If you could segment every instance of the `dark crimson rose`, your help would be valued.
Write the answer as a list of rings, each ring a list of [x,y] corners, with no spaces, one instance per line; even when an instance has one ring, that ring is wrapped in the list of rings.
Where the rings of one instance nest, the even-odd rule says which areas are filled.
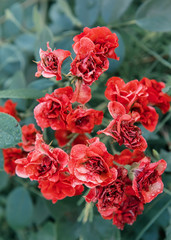
[[[156,106],[161,109],[162,113],[164,113],[165,114],[168,110],[169,112],[170,107],[171,97],[165,93],[162,92],[162,90],[165,86],[166,85],[162,82],[157,82],[157,81],[153,79],[149,79],[145,77],[144,78],[140,80],[140,83],[145,86],[146,86],[148,95],[148,101],[150,105],[152,105]]]
[[[20,177],[24,178],[28,178],[28,177],[32,180],[46,180],[54,182],[58,181],[59,175],[59,171],[64,168],[67,164],[69,159],[67,153],[65,153],[62,149],[56,148],[52,148],[48,145],[44,143],[41,133],[36,135],[35,150],[31,152],[30,152],[26,158],[22,158],[15,161],[16,165],[16,174]]]
[[[45,128],[50,127],[54,130],[62,129],[66,129],[66,118],[69,113],[72,109],[71,100],[73,95],[73,91],[71,87],[68,86],[68,87],[56,89],[52,94],[47,94],[43,97],[37,100],[41,103],[35,107],[34,111],[34,115],[38,125],[42,128],[42,130]]]
[[[142,202],[147,203],[151,202],[157,195],[163,192],[163,183],[161,179],[161,176],[166,168],[167,164],[166,163],[163,159],[158,161],[154,163],[150,163],[150,159],[146,157],[139,162],[140,163],[135,163],[132,165],[132,169],[131,171],[133,179],[132,186],[134,190],[136,195]]]
[[[34,150],[35,146],[36,134],[39,133],[41,133],[35,128],[34,124],[30,124],[28,125],[24,125],[22,128],[22,143],[17,144],[22,147],[25,150],[23,151],[29,152],[33,150]]]
[[[39,185],[38,187],[40,188],[41,192],[46,199],[51,200],[52,200],[53,203],[55,203],[59,200],[63,199],[68,196],[69,197],[76,196],[74,195],[79,195],[83,192],[84,188],[82,185],[78,185],[74,187],[73,186],[74,176],[70,175],[67,168],[64,168],[63,170],[59,172],[59,177],[58,181],[54,182],[47,180],[43,180],[39,181]]]
[[[41,75],[46,78],[56,77],[56,80],[60,80],[62,79],[61,74],[61,67],[64,60],[72,54],[70,52],[65,50],[59,49],[52,51],[52,50],[49,46],[49,42],[47,42],[47,51],[42,51],[44,50],[40,49],[40,56],[41,60],[37,63],[37,71],[35,75],[36,77],[40,77]]]
[[[20,119],[18,116],[18,112],[17,114],[16,107],[17,103],[15,103],[11,100],[10,99],[6,101],[4,105],[4,107],[0,106],[0,112],[2,112],[10,115],[15,118],[19,123]]]
[[[15,175],[15,171],[16,165],[15,160],[25,157],[27,153],[22,150],[23,149],[13,148],[9,148],[7,149],[3,149],[4,164],[4,168],[5,172],[6,172],[11,175]]]
[[[115,52],[115,49],[119,46],[118,42],[118,38],[116,34],[111,32],[107,27],[98,27],[90,29],[91,28],[85,27],[83,31],[84,32],[80,34],[75,36],[73,39],[75,43],[73,44],[73,48],[76,54],[79,52],[81,39],[86,37],[87,38],[89,39],[94,43],[95,47],[95,52],[98,54],[102,54],[109,58],[113,58],[114,59],[119,60]]]
[[[115,180],[117,176],[117,171],[113,165],[113,156],[107,152],[107,150],[105,146],[102,142],[100,142],[98,138],[94,138],[88,141],[89,146],[84,145],[82,144],[78,144],[72,147],[70,155],[70,159],[68,165],[69,170],[71,174],[72,174],[82,183],[89,187],[93,187],[99,185],[104,185],[113,180],[111,180],[111,179]]]
[[[126,114],[126,111],[124,107],[121,103],[113,101],[114,102],[109,102],[108,107],[110,113],[114,119],[110,123],[107,127],[106,129],[96,132],[99,134],[103,133],[114,138],[119,144],[120,145],[124,144],[127,147],[131,149],[136,149],[140,151],[145,151],[147,147],[147,145],[146,140],[142,137],[140,128],[134,125],[134,124],[139,118],[139,114],[135,114],[135,116],[132,116],[128,114]]]
[[[94,125],[100,125],[102,122],[103,116],[103,112],[92,109],[87,109],[84,107],[78,106],[75,110],[71,111],[67,117],[66,122],[67,120],[67,129],[73,132],[74,133],[84,133],[86,132],[91,133],[94,127]]]
[[[95,51],[95,46],[93,42],[88,38],[86,37],[82,37],[79,44],[79,49],[77,53],[76,57],[71,64],[71,68],[70,70],[72,74],[82,79],[85,85],[90,85],[99,78],[100,75],[109,68],[109,62],[107,58],[102,54],[97,54]]]

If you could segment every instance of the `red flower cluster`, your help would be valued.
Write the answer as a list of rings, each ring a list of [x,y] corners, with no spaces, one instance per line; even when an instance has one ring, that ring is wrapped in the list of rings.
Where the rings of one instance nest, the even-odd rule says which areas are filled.
[[[44,197],[55,202],[68,196],[70,197],[81,194],[84,189],[84,185],[91,189],[85,198],[87,202],[95,202],[98,210],[104,219],[112,219],[114,223],[119,229],[123,229],[125,224],[133,224],[138,215],[142,213],[145,204],[153,200],[157,195],[163,191],[161,176],[166,167],[166,163],[163,159],[154,163],[144,153],[147,147],[147,143],[143,136],[140,128],[135,123],[141,123],[148,131],[154,131],[158,121],[158,115],[154,107],[159,107],[164,114],[168,111],[171,99],[167,94],[163,93],[164,83],[159,82],[145,78],[139,81],[135,80],[125,83],[120,77],[113,77],[108,80],[105,95],[109,102],[108,109],[113,119],[105,129],[97,132],[99,134],[103,133],[111,137],[120,145],[124,144],[128,149],[123,150],[120,154],[111,155],[104,144],[97,137],[91,138],[90,134],[94,129],[95,125],[101,125],[103,118],[103,111],[98,111],[84,106],[91,98],[91,91],[90,87],[109,66],[108,58],[119,60],[114,50],[118,47],[118,37],[106,27],[99,27],[91,29],[86,27],[81,34],[74,37],[73,51],[77,54],[71,65],[70,73],[66,75],[72,83],[75,82],[75,90],[70,86],[56,89],[38,100],[39,104],[34,108],[34,115],[38,125],[43,130],[49,127],[53,130],[59,147],[62,147],[65,151],[56,146],[52,147],[44,142],[42,134],[36,130],[33,124],[22,127],[22,143],[18,144],[20,148],[3,149],[5,161],[5,170],[11,174],[15,171],[18,176],[38,181],[39,187]],[[61,80],[61,64],[70,55],[69,51],[59,49],[52,51],[47,42],[47,51],[40,50],[40,60],[37,64],[37,78],[41,75],[48,78],[56,76],[56,80]],[[4,108],[0,107],[0,111],[4,111],[16,117],[15,105],[7,106],[8,101]]]

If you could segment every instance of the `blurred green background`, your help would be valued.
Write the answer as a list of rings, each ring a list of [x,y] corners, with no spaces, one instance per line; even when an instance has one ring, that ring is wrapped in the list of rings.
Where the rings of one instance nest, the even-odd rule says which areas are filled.
[[[5,91],[0,92],[0,106],[4,103],[7,98],[12,98],[17,104],[17,109],[23,118],[21,125],[35,122],[33,115],[33,109],[36,104],[35,96],[27,95],[27,89],[31,88],[44,93],[51,92],[53,88],[62,86],[61,82],[57,83],[44,78],[35,79],[36,65],[33,61],[39,61],[39,48],[46,50],[46,42],[49,41],[51,48],[70,50],[74,58],[72,47],[74,35],[81,33],[84,27],[108,26],[111,31],[116,32],[119,38],[119,47],[115,50],[121,61],[110,60],[110,69],[100,77],[97,83],[92,85],[93,99],[89,105],[99,110],[97,105],[108,102],[104,98],[105,83],[110,76],[119,76],[127,82],[134,79],[140,79],[145,76],[151,79],[155,79],[166,83],[165,93],[171,94],[171,0],[56,0],[0,0],[0,89]],[[139,240],[171,240],[171,222],[170,218],[171,208],[167,206],[171,193],[168,189],[151,203],[146,205],[143,215],[139,216],[133,226],[127,226],[121,233],[111,222],[103,219],[94,208],[93,220],[85,223],[77,221],[85,205],[84,201],[80,201],[81,196],[65,199],[54,204],[44,199],[36,187],[36,183],[21,179],[15,176],[10,177],[3,170],[3,155],[0,149],[0,240],[90,240],[124,240],[128,239]],[[158,125],[153,134],[142,128],[143,135],[146,139],[149,145],[147,152],[154,160],[163,158],[169,163],[163,178],[166,188],[171,190],[171,157],[170,153],[171,149],[171,111],[164,115],[158,110],[160,116]],[[64,62],[62,71],[66,74],[69,70],[71,61],[69,59]],[[16,90],[21,88],[26,90],[20,93],[22,99],[18,99]]]

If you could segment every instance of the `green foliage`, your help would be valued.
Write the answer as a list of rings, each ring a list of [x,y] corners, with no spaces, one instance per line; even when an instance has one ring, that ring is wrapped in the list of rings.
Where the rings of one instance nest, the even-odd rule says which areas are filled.
[[[15,146],[18,143],[22,141],[21,138],[21,128],[16,119],[9,115],[4,113],[0,113],[0,127],[1,125],[0,134],[0,148],[7,148]]]
[[[33,210],[33,206],[31,198],[28,191],[24,188],[23,187],[19,187],[15,189],[8,195],[7,201],[6,214],[8,224],[13,228],[22,228],[30,225],[32,221]]]

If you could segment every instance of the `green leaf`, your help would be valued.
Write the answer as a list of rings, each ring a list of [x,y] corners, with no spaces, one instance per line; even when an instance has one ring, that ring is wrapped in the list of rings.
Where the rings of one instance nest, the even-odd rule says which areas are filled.
[[[154,31],[159,32],[166,32],[171,31],[171,4],[170,0],[162,0],[164,1],[158,0],[147,0],[149,1],[145,1],[138,9],[136,15],[136,22],[138,25],[146,30]]]
[[[70,19],[73,24],[74,25],[78,27],[81,27],[82,25],[78,19],[74,16],[70,7],[70,6],[66,0],[58,0],[58,3],[62,12]]]
[[[21,128],[19,124],[16,120],[16,119],[9,115],[4,113],[0,113],[0,148],[7,148],[15,146],[18,143],[22,141],[21,139],[22,135]]]
[[[24,188],[22,187],[18,187],[10,193],[7,199],[7,203],[6,214],[8,224],[13,228],[21,228],[25,227],[30,226],[31,222],[32,222],[33,210],[33,206],[31,198],[28,191]]]
[[[35,5],[33,9],[33,20],[36,31],[38,32],[43,29],[44,26],[42,16],[39,10],[38,9],[38,5]]]
[[[163,149],[161,149],[160,154],[160,158],[164,159],[167,163],[167,167],[165,171],[167,172],[171,172],[171,152],[169,152]]]
[[[20,89],[14,89],[4,90],[0,91],[0,98],[16,98],[20,99],[18,98],[25,99],[35,99],[43,97],[45,94],[43,92],[36,89],[26,88],[22,88]]]
[[[4,169],[4,159],[3,154],[1,148],[0,150],[0,171]]]
[[[37,235],[37,240],[55,240],[57,239],[56,228],[55,224],[51,222],[47,222],[39,231]]]
[[[106,24],[111,23],[113,23],[114,22],[121,17],[130,5],[132,1],[133,0],[102,0],[101,9],[101,13],[104,20]]]
[[[45,200],[39,197],[38,196],[35,207],[34,208],[34,212],[33,219],[34,223],[35,223],[39,225],[43,222],[48,218],[50,214],[46,204],[45,205]]]
[[[170,240],[171,238],[171,207],[168,208],[168,209],[170,217],[170,222],[168,226],[168,228],[167,226],[165,233],[166,231],[166,236],[165,240]]]
[[[20,35],[15,39],[15,44],[16,44],[18,48],[22,49],[22,51],[24,51],[30,54],[32,54],[34,49],[35,39],[35,35],[31,33],[24,33]]]
[[[8,186],[9,176],[5,173],[7,172],[0,172],[0,191],[1,191],[6,188],[7,184]]]
[[[36,40],[35,47],[35,49],[34,54],[37,61],[41,60],[40,59],[39,52],[40,48],[45,51],[47,50],[47,42],[49,42],[50,47],[53,48],[53,35],[50,29],[46,26],[38,33]]]
[[[47,89],[53,86],[54,86],[55,83],[48,79],[42,78],[43,79],[36,80],[31,82],[28,86],[29,88],[33,88],[38,90],[42,90]]]
[[[92,26],[96,21],[98,17],[100,8],[99,0],[86,0],[88,1],[82,0],[76,0],[75,9],[76,15],[81,22],[82,22],[84,26]]]

